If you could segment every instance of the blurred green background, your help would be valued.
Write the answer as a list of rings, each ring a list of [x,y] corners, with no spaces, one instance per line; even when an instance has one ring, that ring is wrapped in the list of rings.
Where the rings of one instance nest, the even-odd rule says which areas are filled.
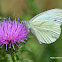
[[[13,54],[10,52],[10,54],[6,52],[5,54],[5,51],[3,50],[1,51],[0,49],[0,62],[62,62],[62,59],[50,59],[50,57],[62,57],[62,37],[61,39],[62,35],[62,33],[59,39],[57,39],[57,41],[51,44],[46,45],[48,44],[42,44],[40,45],[35,36],[30,32],[28,35],[28,39],[26,44],[25,44],[21,47],[19,47],[18,52],[17,52]],[[22,19],[23,20],[27,20],[28,21],[33,17],[38,14],[47,10],[57,8],[62,8],[62,0],[0,0],[0,17],[6,17],[6,18],[10,16],[11,16],[11,19],[14,20],[14,17],[18,18],[19,16],[21,22]],[[4,51],[4,53],[2,52],[3,51]]]

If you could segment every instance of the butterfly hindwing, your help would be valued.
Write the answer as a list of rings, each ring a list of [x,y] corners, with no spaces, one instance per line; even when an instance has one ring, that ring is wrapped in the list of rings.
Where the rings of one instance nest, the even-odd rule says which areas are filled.
[[[35,35],[38,40],[40,44],[43,43],[49,44],[55,42],[58,38],[60,36],[61,30],[59,25],[53,22],[49,21],[45,20],[47,21],[39,20],[41,21],[32,21],[30,24],[32,30],[31,30],[34,35]]]

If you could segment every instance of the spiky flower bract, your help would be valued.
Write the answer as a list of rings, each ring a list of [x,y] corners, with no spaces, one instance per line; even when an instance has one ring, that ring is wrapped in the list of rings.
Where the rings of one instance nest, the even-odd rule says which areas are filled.
[[[6,49],[7,51],[7,46],[8,44],[10,49],[12,44],[14,50],[15,50],[14,45],[15,43],[18,47],[17,43],[18,41],[25,42],[24,40],[27,40],[28,30],[24,27],[26,26],[22,23],[23,22],[19,23],[19,17],[17,22],[16,19],[16,17],[14,21],[11,21],[10,18],[9,16],[8,20],[4,21],[6,20],[4,18],[3,22],[0,22],[0,48],[2,48],[4,44],[6,45]]]

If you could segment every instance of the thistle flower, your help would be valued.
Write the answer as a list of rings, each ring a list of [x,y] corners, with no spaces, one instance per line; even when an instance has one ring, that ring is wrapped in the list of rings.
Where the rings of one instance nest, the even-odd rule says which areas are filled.
[[[20,41],[25,43],[24,39],[25,40],[27,40],[28,31],[25,27],[25,26],[22,22],[20,23],[18,22],[19,20],[19,17],[17,22],[16,19],[16,17],[14,21],[11,21],[9,16],[8,20],[4,21],[6,20],[4,18],[3,22],[0,22],[0,48],[2,48],[4,44],[6,45],[6,49],[7,51],[7,46],[8,44],[10,49],[12,44],[14,50],[15,50],[14,45],[15,43],[18,47],[17,42]]]

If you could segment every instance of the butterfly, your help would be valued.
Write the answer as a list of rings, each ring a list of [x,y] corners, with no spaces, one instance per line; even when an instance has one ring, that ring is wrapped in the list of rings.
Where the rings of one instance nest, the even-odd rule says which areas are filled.
[[[62,21],[62,9],[52,9],[47,11],[46,11],[39,14],[34,17],[30,20],[28,21],[23,21],[24,24],[25,22],[26,27],[27,27],[32,30],[30,31],[35,35],[41,45],[42,43],[49,44],[55,42],[59,37],[61,32],[61,28],[60,28]]]

